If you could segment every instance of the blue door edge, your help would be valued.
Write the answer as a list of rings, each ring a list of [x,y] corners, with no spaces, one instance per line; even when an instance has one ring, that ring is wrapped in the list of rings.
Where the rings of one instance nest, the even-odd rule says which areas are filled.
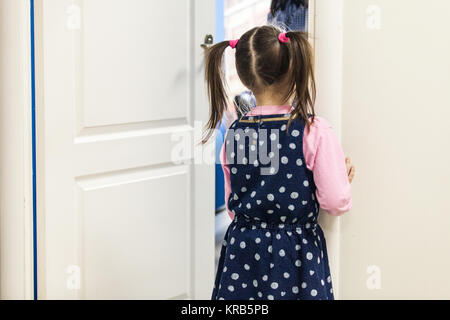
[[[31,129],[32,139],[32,191],[33,229],[33,299],[38,300],[37,265],[37,225],[36,221],[37,215],[37,201],[36,194],[37,196],[36,183],[36,113],[35,74],[35,35],[34,4],[34,0],[30,0],[30,40],[31,80],[31,123],[32,131]]]

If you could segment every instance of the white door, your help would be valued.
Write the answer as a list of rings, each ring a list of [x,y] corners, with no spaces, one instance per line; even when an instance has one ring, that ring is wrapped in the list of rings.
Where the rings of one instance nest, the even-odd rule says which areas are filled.
[[[214,277],[214,164],[195,164],[193,160],[179,164],[172,161],[172,152],[180,142],[173,139],[173,135],[185,134],[193,137],[196,120],[205,122],[208,110],[203,79],[201,44],[206,34],[214,32],[214,0],[155,1],[151,0],[36,0],[38,148],[38,281],[39,299],[130,299],[210,298]],[[188,161],[193,153],[186,153],[184,159]]]

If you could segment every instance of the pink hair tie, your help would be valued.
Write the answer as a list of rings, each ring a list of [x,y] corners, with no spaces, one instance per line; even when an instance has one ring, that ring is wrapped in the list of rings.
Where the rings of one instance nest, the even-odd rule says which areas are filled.
[[[229,46],[233,49],[235,49],[237,44],[239,41],[239,39],[235,39],[237,40],[230,40],[229,42]]]
[[[279,41],[283,43],[286,43],[290,41],[291,40],[287,37],[285,32],[281,33],[278,36]]]

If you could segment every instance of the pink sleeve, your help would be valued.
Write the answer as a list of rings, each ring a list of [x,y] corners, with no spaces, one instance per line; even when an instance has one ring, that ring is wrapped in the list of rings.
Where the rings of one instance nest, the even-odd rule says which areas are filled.
[[[345,155],[335,134],[329,122],[321,117],[315,117],[315,121],[311,126],[309,133],[306,127],[303,137],[303,149],[307,168],[313,172],[314,180],[317,188],[316,192],[316,196],[321,208],[333,216],[338,216],[350,210],[352,206],[352,201],[345,160]]]
[[[232,220],[234,219],[234,215],[228,208],[228,200],[231,193],[230,169],[226,162],[226,160],[225,143],[224,143],[221,149],[221,154],[220,154],[222,169],[223,169],[225,184],[225,204],[229,215]]]

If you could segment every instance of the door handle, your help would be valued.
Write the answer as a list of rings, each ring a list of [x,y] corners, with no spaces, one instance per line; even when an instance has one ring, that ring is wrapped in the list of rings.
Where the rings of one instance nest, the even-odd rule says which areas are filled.
[[[214,39],[213,35],[209,34],[207,34],[204,39],[204,44],[203,42],[200,46],[204,49],[206,49],[212,46],[214,42]]]

